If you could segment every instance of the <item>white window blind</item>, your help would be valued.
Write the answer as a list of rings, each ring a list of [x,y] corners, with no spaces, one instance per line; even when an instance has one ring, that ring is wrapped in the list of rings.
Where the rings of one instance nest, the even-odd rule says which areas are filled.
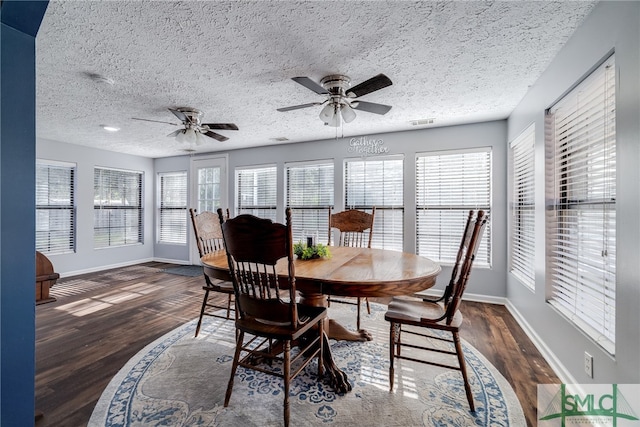
[[[535,289],[535,208],[535,165],[534,160],[535,138],[535,126],[531,125],[512,142],[510,154],[512,176],[511,213],[511,231],[510,271],[515,276],[526,286],[531,289]]]
[[[552,288],[549,302],[613,355],[615,349],[616,269],[616,133],[615,92],[616,86],[614,57],[611,56],[550,109],[547,116],[547,198],[549,202],[546,225],[547,253],[547,282]]]
[[[403,226],[404,212],[403,189],[403,159],[397,157],[360,160],[345,160],[345,208],[350,209],[357,209],[369,212],[375,207],[375,213],[372,243],[371,247],[403,251]]]
[[[329,208],[333,207],[334,199],[334,167],[333,162],[315,162],[303,164],[291,164],[285,165],[286,177],[286,194],[287,206],[291,208],[292,216],[292,233],[294,242],[302,241],[308,233],[315,233],[320,243],[326,244],[328,239],[328,222]]]
[[[142,243],[143,229],[142,182],[143,175],[141,172],[128,171],[96,167],[94,171],[94,247],[99,248],[137,244]]]
[[[417,253],[442,263],[454,263],[457,255],[469,210],[474,209],[483,209],[487,214],[491,214],[491,151],[487,148],[472,150],[459,150],[418,154],[416,161],[416,233]],[[491,219],[479,246],[475,262],[477,266],[489,267],[491,263]]]
[[[36,250],[46,254],[55,254],[70,253],[75,251],[76,212],[75,207],[75,174],[76,168],[75,164],[67,164],[58,162],[38,161],[36,167]]]
[[[251,214],[258,217],[270,219],[276,222],[277,196],[277,170],[276,166],[269,166],[265,167],[247,168],[236,169],[236,210],[237,214]]]
[[[163,173],[159,174],[160,197],[159,216],[159,236],[158,240],[160,243],[179,244],[186,244],[187,222],[187,171]]]

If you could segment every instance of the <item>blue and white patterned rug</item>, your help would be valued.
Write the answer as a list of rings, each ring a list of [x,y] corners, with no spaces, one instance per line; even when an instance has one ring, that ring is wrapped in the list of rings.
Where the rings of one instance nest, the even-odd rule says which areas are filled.
[[[291,426],[297,426],[526,426],[523,412],[513,390],[504,378],[477,350],[463,341],[476,408],[475,414],[469,411],[460,372],[402,360],[396,362],[395,390],[390,394],[388,387],[388,343],[389,325],[384,319],[385,306],[372,304],[372,315],[363,315],[362,323],[375,339],[370,342],[331,342],[332,352],[338,366],[346,372],[353,387],[352,391],[343,395],[336,394],[326,382],[316,380],[317,366],[314,362],[293,381],[291,389]],[[229,377],[234,346],[234,326],[232,322],[206,316],[198,338],[194,338],[196,320],[187,323],[150,344],[129,361],[112,380],[97,403],[88,427],[177,426],[282,426],[283,385],[280,379],[250,370],[238,368],[229,407],[223,408],[224,395]],[[330,316],[347,326],[355,324],[355,307],[335,303],[330,309]]]

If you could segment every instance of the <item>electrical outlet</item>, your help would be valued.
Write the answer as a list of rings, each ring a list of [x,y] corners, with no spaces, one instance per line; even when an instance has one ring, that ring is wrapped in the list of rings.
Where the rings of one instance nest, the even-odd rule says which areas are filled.
[[[584,354],[584,370],[588,377],[593,378],[593,356],[586,352]]]

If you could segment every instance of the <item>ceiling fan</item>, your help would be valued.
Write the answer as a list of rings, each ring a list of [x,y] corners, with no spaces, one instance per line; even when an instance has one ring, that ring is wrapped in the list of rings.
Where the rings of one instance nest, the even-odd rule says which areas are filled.
[[[321,111],[319,117],[327,126],[338,127],[342,121],[348,123],[354,120],[356,116],[354,109],[382,115],[386,114],[392,107],[387,105],[363,101],[359,100],[359,97],[392,85],[391,81],[385,74],[379,74],[353,87],[350,87],[350,77],[337,74],[324,77],[319,84],[308,77],[295,77],[291,79],[320,95],[326,95],[327,99],[322,102],[316,102],[281,108],[276,110],[282,112],[322,105],[326,105]]]
[[[180,142],[200,145],[207,141],[205,136],[222,142],[230,139],[227,137],[212,131],[212,129],[219,130],[238,130],[238,127],[232,123],[201,123],[204,113],[200,110],[188,107],[181,107],[176,109],[168,108],[182,123],[178,124],[169,122],[137,118],[131,118],[137,120],[154,122],[170,124],[176,126],[183,126],[183,128],[170,133],[167,137],[174,137]]]

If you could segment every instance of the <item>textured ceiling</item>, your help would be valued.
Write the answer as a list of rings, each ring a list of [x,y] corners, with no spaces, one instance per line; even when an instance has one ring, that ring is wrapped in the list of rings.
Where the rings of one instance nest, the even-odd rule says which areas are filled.
[[[37,37],[37,136],[42,138],[154,158],[183,154],[187,146],[165,136],[178,128],[169,124],[135,121],[133,117],[178,123],[168,108],[188,106],[204,111],[204,122],[231,122],[238,125],[240,131],[218,131],[231,139],[194,147],[199,153],[278,143],[273,139],[283,137],[292,142],[417,129],[409,122],[433,117],[437,126],[506,118],[596,3],[587,1],[432,2],[428,1],[181,1],[51,1]],[[318,117],[321,106],[280,113],[276,108],[324,100],[323,97],[290,80],[295,76],[307,76],[316,81],[329,74],[347,74],[354,85],[382,72],[392,80],[394,85],[363,96],[362,100],[394,106],[385,116],[358,111],[356,120],[337,129],[325,126]],[[112,80],[113,84],[96,82],[89,76],[96,73]],[[119,133],[105,132],[99,125],[119,126]]]

